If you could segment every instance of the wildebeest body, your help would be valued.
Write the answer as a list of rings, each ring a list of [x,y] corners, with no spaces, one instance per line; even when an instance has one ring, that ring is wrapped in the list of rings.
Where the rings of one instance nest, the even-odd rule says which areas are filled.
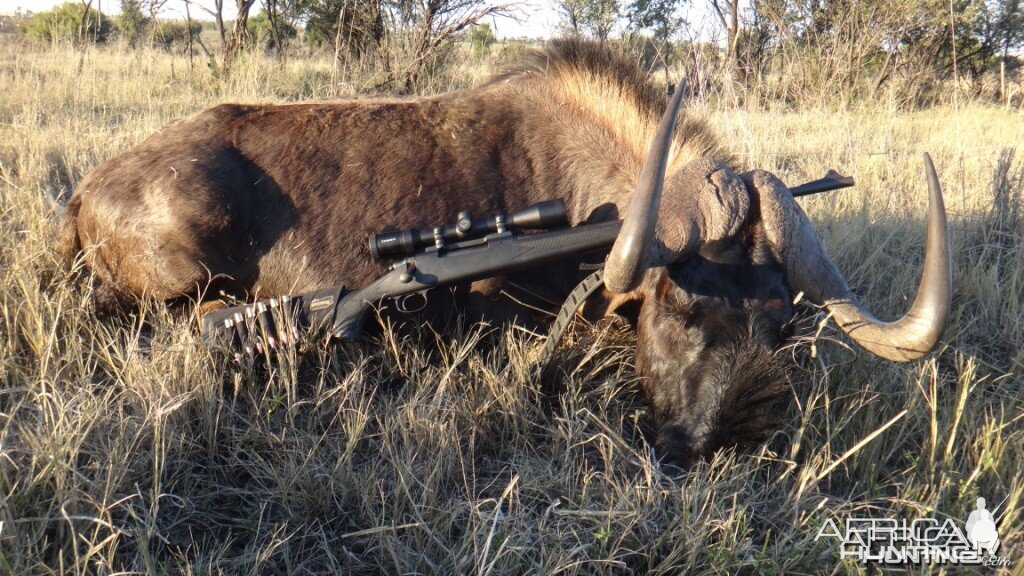
[[[478,88],[426,98],[349,100],[278,105],[221,105],[171,125],[133,149],[96,169],[79,185],[68,206],[61,245],[69,257],[84,249],[86,263],[114,299],[212,299],[224,292],[240,297],[262,297],[305,292],[333,285],[364,286],[384,270],[364,246],[368,233],[445,223],[463,209],[480,216],[557,198],[565,201],[572,224],[623,217],[622,231],[608,258],[604,291],[586,302],[594,317],[622,310],[637,327],[637,370],[658,427],[657,443],[663,454],[686,463],[727,444],[756,442],[770,432],[789,385],[775,352],[787,335],[797,292],[833,313],[840,327],[866,348],[896,361],[920,357],[937,343],[949,311],[949,267],[945,215],[937,179],[929,162],[931,201],[924,281],[911,311],[895,323],[880,322],[859,305],[785,185],[765,171],[738,175],[726,149],[700,119],[684,114],[671,130],[680,99],[674,99],[659,123],[666,99],[636,66],[591,43],[559,42]],[[558,301],[582,274],[570,261],[513,278],[535,295]],[[498,320],[530,312],[512,299],[493,300],[502,279],[475,283],[469,312]]]
[[[364,285],[383,269],[369,259],[364,240],[369,233],[446,222],[462,209],[481,215],[500,210],[514,210],[552,197],[565,199],[573,223],[582,221],[603,205],[606,219],[626,204],[644,151],[623,144],[602,118],[564,96],[565,82],[580,81],[536,72],[514,74],[474,90],[407,100],[360,99],[281,105],[222,105],[170,125],[135,148],[95,170],[80,185],[70,207],[78,212],[75,245],[99,245],[88,261],[104,282],[121,293],[167,299],[198,294],[211,281],[264,296],[300,292],[333,284]],[[634,110],[650,98],[647,121],[654,123],[658,96],[640,92],[624,78],[607,75],[583,80],[626,101]],[[691,153],[720,152],[711,134],[694,121],[686,125],[700,149]]]

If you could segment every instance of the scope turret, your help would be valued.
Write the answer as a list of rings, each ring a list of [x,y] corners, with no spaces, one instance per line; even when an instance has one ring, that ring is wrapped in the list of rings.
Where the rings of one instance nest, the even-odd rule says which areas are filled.
[[[368,237],[368,246],[372,257],[376,260],[411,256],[431,246],[442,247],[447,243],[479,238],[492,233],[503,232],[509,229],[548,229],[568,225],[566,208],[562,200],[551,200],[534,204],[512,214],[499,213],[483,219],[474,220],[469,212],[459,212],[456,223],[432,228],[410,229],[397,232],[372,234]]]

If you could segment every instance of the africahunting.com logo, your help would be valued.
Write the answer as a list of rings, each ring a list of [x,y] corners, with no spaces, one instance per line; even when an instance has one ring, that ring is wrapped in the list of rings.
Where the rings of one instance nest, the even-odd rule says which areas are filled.
[[[860,563],[895,564],[943,564],[1009,566],[1009,556],[996,556],[1000,545],[996,519],[986,507],[985,498],[977,498],[976,506],[967,519],[963,529],[952,519],[923,518],[914,520],[883,518],[847,518],[839,522],[830,517],[816,534],[815,541],[825,538],[836,538],[839,542],[841,558],[853,558]]]

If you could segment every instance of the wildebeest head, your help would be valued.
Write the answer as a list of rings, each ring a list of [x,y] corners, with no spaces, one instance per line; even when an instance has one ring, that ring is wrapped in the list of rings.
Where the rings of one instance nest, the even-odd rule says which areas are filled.
[[[728,444],[748,445],[761,442],[778,424],[777,413],[789,391],[787,371],[776,351],[788,335],[793,309],[790,293],[784,283],[781,268],[775,263],[751,260],[749,252],[738,250],[723,254],[690,256],[680,263],[650,271],[641,290],[646,293],[638,315],[636,368],[658,424],[656,443],[660,455],[674,462],[689,464],[702,455]]]
[[[627,212],[621,232],[606,262],[605,287],[625,300],[639,301],[637,370],[657,424],[656,443],[662,457],[686,465],[722,446],[759,442],[773,429],[780,402],[788,394],[787,372],[775,353],[788,334],[796,295],[825,308],[844,332],[869,351],[888,359],[902,361],[918,358],[933,348],[944,329],[948,313],[951,287],[946,218],[940,188],[930,158],[925,158],[930,197],[927,244],[923,278],[913,305],[904,317],[892,323],[880,322],[858,303],[787,188],[771,174],[756,171],[740,176],[711,161],[699,161],[664,178],[682,90],[678,88],[658,129]],[[662,207],[662,188],[670,190]]]

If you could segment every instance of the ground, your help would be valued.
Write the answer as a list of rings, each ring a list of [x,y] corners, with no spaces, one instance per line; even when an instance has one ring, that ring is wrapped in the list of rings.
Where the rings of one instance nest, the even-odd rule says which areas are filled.
[[[610,327],[577,330],[566,364],[571,372],[553,410],[540,399],[529,368],[543,341],[512,329],[487,353],[474,347],[474,332],[338,348],[313,344],[303,363],[291,357],[271,373],[234,373],[201,347],[188,319],[174,319],[161,306],[147,305],[140,319],[99,322],[89,311],[87,286],[60,270],[53,249],[58,208],[86,172],[170,121],[222,101],[279,102],[349,93],[355,83],[323,58],[244,59],[228,79],[218,79],[199,61],[191,71],[184,56],[119,49],[26,48],[5,39],[0,48],[0,571],[13,574],[609,573],[867,573],[870,569],[840,557],[835,538],[815,538],[827,521],[857,517],[952,519],[961,527],[981,495],[995,516],[1007,567],[946,567],[946,572],[987,574],[1024,569],[1024,320],[1024,215],[1022,209],[1024,115],[961,98],[937,108],[906,112],[884,101],[837,111],[805,106],[751,111],[696,102],[748,166],[770,169],[792,183],[818,177],[829,167],[856,176],[857,188],[801,201],[837,262],[868,306],[889,319],[909,306],[922,259],[926,197],[921,152],[931,152],[945,189],[951,224],[955,291],[951,321],[937,353],[909,365],[884,362],[856,348],[820,315],[811,317],[791,348],[793,397],[782,431],[755,453],[725,452],[683,475],[658,468],[640,431],[647,418],[631,371],[630,334]],[[483,77],[481,66],[466,65],[456,85],[469,85]],[[902,567],[916,573],[940,573],[941,567]]]

